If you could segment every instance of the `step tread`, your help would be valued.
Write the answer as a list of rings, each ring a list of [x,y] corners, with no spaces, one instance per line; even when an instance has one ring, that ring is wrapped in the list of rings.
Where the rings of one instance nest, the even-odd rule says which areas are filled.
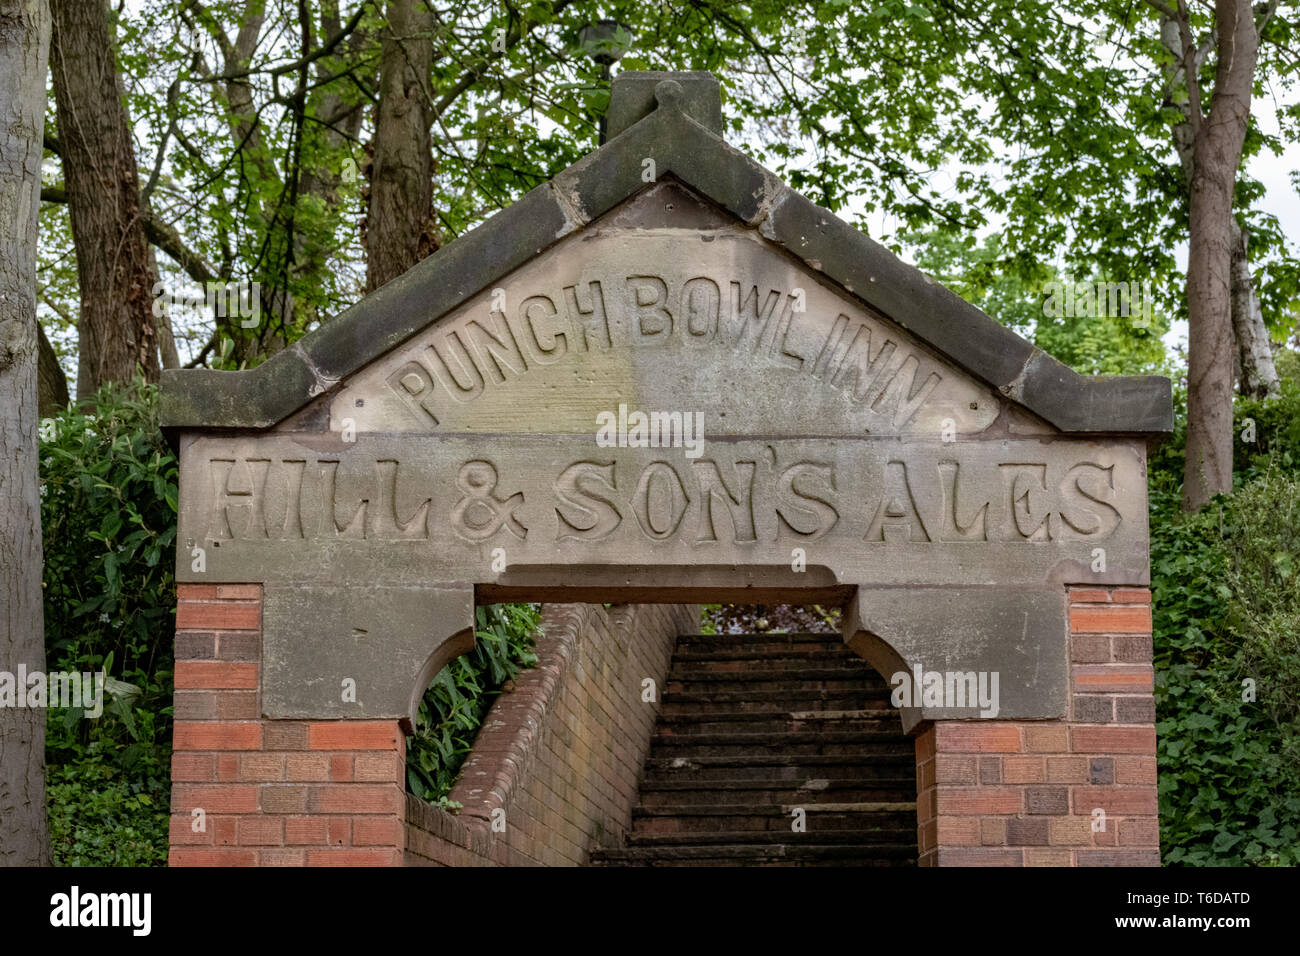
[[[902,728],[897,712],[882,710],[867,712],[859,716],[822,718],[789,712],[771,713],[756,713],[752,715],[723,715],[710,713],[682,715],[673,714],[661,718],[659,726],[674,733],[699,733],[701,728],[716,725],[716,732],[730,732],[734,731],[765,732],[772,729],[814,728],[821,727],[843,731],[858,728]]]
[[[767,749],[785,744],[806,743],[832,743],[836,744],[877,742],[882,739],[897,739],[901,733],[890,728],[824,731],[783,731],[680,734],[664,733],[662,727],[658,727],[651,739],[652,745],[689,746],[737,746],[752,745]]]
[[[680,859],[696,858],[745,860],[768,859],[850,858],[861,857],[875,859],[887,854],[903,858],[915,858],[916,846],[905,843],[891,844],[825,844],[788,842],[780,844],[719,844],[699,846],[669,846],[614,848],[595,850],[592,855],[593,860]]]
[[[883,763],[893,763],[914,768],[915,758],[909,753],[885,754],[811,754],[757,753],[750,755],[738,755],[732,754],[664,757],[650,756],[645,763],[646,770],[665,770],[670,771],[736,767],[766,766],[777,767],[860,767],[865,768]]]
[[[887,767],[908,771],[915,777],[914,758],[902,746],[882,745],[875,752],[827,753],[811,748],[805,752],[771,754],[776,759],[762,760],[763,754],[751,751],[739,752],[736,748],[710,747],[708,753],[700,754],[681,748],[662,748],[651,753],[644,767],[646,772],[660,772],[678,775],[697,772],[744,768],[754,771],[770,769],[777,778],[793,772],[805,772],[812,776],[836,775],[846,777],[872,773]],[[729,763],[713,762],[727,759]]]
[[[794,688],[782,689],[760,688],[730,691],[672,691],[664,693],[664,703],[717,703],[740,704],[773,700],[778,701],[819,700],[853,698],[888,699],[889,695],[888,688],[883,686],[879,688],[864,687],[847,690],[819,688]]]
[[[668,806],[637,806],[633,812],[633,817],[716,816],[787,816],[795,805],[717,804],[702,804],[682,803]],[[916,803],[912,802],[800,803],[799,806],[811,812],[826,813],[897,814],[911,814],[916,812]]]
[[[758,631],[738,634],[679,634],[677,638],[678,643],[716,642],[769,641],[786,641],[803,642],[833,640],[842,640],[842,635],[837,631],[803,632]]]
[[[818,721],[880,720],[897,716],[897,709],[890,707],[872,709],[851,709],[802,711],[787,709],[773,709],[739,712],[716,713],[705,711],[680,712],[660,717],[660,723],[691,722],[742,722],[754,720],[795,720]]]
[[[779,670],[775,669],[739,671],[706,671],[704,676],[697,676],[693,673],[688,677],[675,676],[676,667],[666,679],[671,682],[687,683],[694,681],[706,681],[710,682],[735,681],[761,682],[784,681],[794,682],[804,680],[828,679],[847,680],[846,674],[859,678],[864,684],[871,683],[888,686],[873,670],[854,667],[805,667]]]
[[[800,645],[788,645],[780,647],[743,646],[702,650],[675,650],[672,663],[697,663],[751,661],[804,661],[811,660],[842,661],[869,670],[871,665],[841,644],[837,646],[826,642],[826,646],[804,645],[808,650],[800,649]]]
[[[793,845],[804,844],[822,846],[860,845],[867,846],[896,845],[905,843],[908,835],[914,828],[897,827],[870,830],[844,829],[810,830],[801,834],[793,834],[786,828],[779,830],[747,830],[653,834],[627,834],[627,847],[693,847],[755,845]],[[878,835],[879,839],[868,838],[868,834]]]

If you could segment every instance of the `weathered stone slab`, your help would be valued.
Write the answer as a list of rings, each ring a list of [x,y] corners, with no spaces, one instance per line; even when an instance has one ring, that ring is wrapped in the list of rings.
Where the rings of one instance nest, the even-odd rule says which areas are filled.
[[[846,643],[871,663],[893,687],[910,691],[901,701],[914,705],[900,708],[906,731],[922,720],[957,719],[1051,719],[1066,717],[1068,667],[1066,599],[1064,589],[1020,590],[994,588],[863,588],[846,609],[844,629]],[[898,674],[907,674],[909,681],[896,681]]]
[[[809,568],[826,568],[840,584],[1029,585],[1070,582],[1143,583],[1147,578],[1145,466],[1141,442],[1034,439],[941,442],[899,438],[714,440],[706,436],[697,458],[685,448],[599,447],[594,433],[559,436],[412,436],[361,434],[349,443],[335,435],[281,434],[262,437],[203,437],[185,443],[181,462],[180,579],[408,585],[489,583],[511,567],[553,568],[558,579],[569,566],[602,565],[634,572],[646,566],[790,567],[798,558]],[[203,572],[183,558],[195,547],[204,549]]]
[[[675,103],[681,111],[713,133],[720,136],[723,126],[719,81],[712,73],[701,71],[683,72],[623,71],[614,79],[609,111],[607,115],[608,136],[613,138],[655,111],[657,104],[656,90],[663,81],[669,80],[681,90]]]
[[[267,718],[396,718],[414,721],[420,697],[438,670],[473,646],[473,594],[471,590],[422,587],[391,587],[382,582],[358,581],[332,586],[266,586],[264,601],[262,712]]]

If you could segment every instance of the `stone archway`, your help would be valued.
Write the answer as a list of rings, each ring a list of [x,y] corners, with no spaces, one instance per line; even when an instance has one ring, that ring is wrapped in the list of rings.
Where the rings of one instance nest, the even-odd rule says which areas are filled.
[[[717,81],[705,74],[624,74],[616,80],[608,144],[260,367],[244,373],[174,372],[164,375],[164,423],[181,451],[174,862],[400,862],[402,733],[431,674],[470,646],[473,603],[497,600],[689,602],[701,599],[847,601],[845,641],[883,673],[913,673],[918,696],[903,713],[917,740],[922,863],[1157,863],[1145,473],[1146,444],[1171,429],[1170,383],[1159,378],[1082,379],[794,192],[721,139]],[[968,673],[999,690],[993,709],[956,697]],[[225,835],[186,836],[194,809],[217,815]]]

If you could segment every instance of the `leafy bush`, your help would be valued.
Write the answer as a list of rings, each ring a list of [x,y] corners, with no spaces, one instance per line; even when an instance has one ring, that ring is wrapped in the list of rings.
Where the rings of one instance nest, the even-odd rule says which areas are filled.
[[[53,858],[57,864],[69,866],[164,866],[167,859],[169,807],[169,765],[151,760],[137,760],[129,776],[123,776],[114,758],[104,753],[113,743],[95,740],[75,761],[47,768],[47,806]]]
[[[1221,865],[1300,862],[1300,778],[1282,759],[1279,746],[1284,733],[1262,702],[1244,701],[1242,680],[1254,673],[1259,685],[1294,682],[1300,674],[1293,666],[1290,676],[1249,668],[1243,639],[1228,624],[1241,607],[1241,598],[1228,583],[1233,563],[1232,527],[1237,520],[1233,498],[1220,498],[1197,516],[1181,516],[1177,496],[1165,496],[1152,515],[1152,564],[1161,840],[1166,864]],[[1251,489],[1245,493],[1257,502],[1272,489]]]
[[[1227,512],[1223,534],[1230,559],[1223,578],[1228,593],[1226,627],[1239,645],[1243,674],[1257,684],[1258,701],[1278,733],[1278,756],[1289,774],[1300,779],[1300,478],[1270,469],[1234,494],[1231,509]],[[1300,802],[1300,788],[1293,793]]]
[[[505,683],[536,663],[534,635],[540,623],[540,604],[503,604],[476,609],[476,648],[443,668],[432,681],[421,702],[415,736],[408,738],[407,777],[409,791],[426,800],[454,810],[458,806],[447,799],[484,717]]]
[[[1281,399],[1237,402],[1237,435],[1249,434],[1247,418],[1253,421],[1256,443],[1237,442],[1235,492],[1218,497],[1197,516],[1180,513],[1182,431],[1152,458],[1151,542],[1161,838],[1165,863],[1179,865],[1300,865],[1300,468],[1300,386],[1290,366],[1279,363],[1288,372]],[[1253,680],[1257,700],[1246,700],[1246,680]]]
[[[93,413],[69,409],[43,423],[40,461],[44,552],[45,639],[48,671],[105,672],[110,679],[101,717],[87,720],[79,708],[51,709],[47,720],[46,751],[53,850],[56,863],[82,865],[165,863],[171,733],[177,461],[158,429],[156,387],[138,381],[128,389],[104,388],[95,398]]]

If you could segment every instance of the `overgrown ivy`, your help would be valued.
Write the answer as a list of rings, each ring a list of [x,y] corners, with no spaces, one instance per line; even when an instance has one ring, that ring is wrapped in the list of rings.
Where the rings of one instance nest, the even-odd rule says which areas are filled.
[[[1236,436],[1256,439],[1237,443],[1236,489],[1217,498],[1197,516],[1180,512],[1181,433],[1152,459],[1151,543],[1161,839],[1164,862],[1174,865],[1300,865],[1300,628],[1300,386],[1292,369],[1281,400],[1238,402]]]

